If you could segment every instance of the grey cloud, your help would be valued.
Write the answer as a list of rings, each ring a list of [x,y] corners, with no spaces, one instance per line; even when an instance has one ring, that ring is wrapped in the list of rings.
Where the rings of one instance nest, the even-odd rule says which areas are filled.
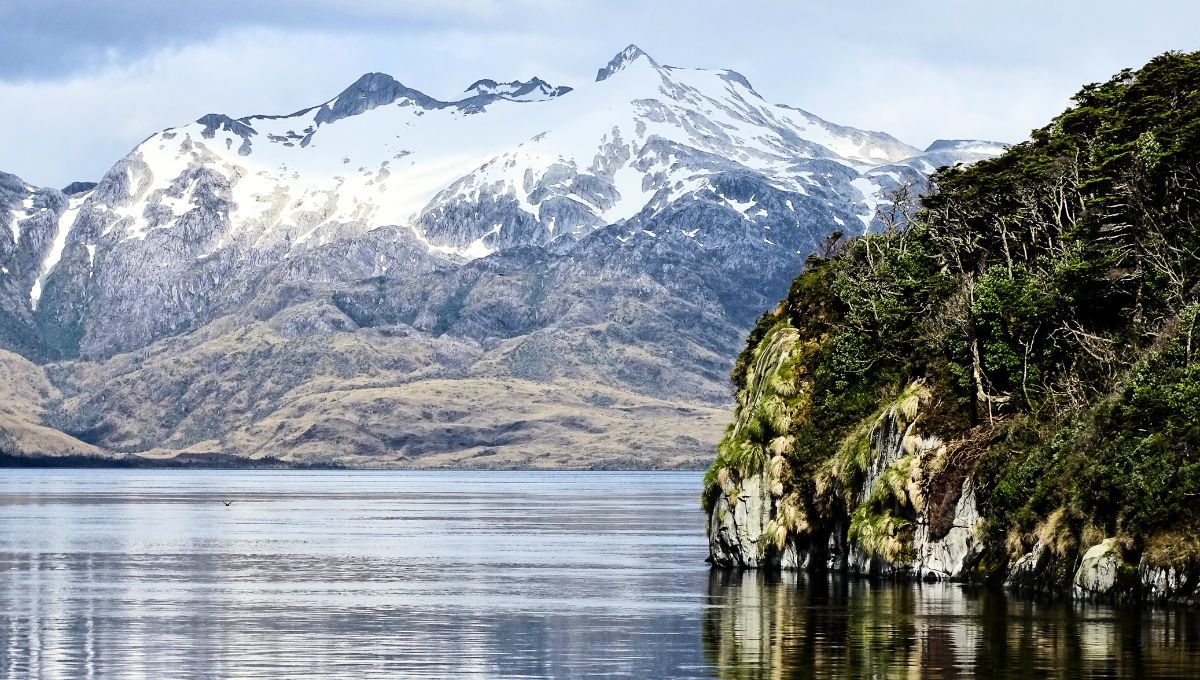
[[[350,31],[392,32],[398,36],[446,27],[462,28],[481,25],[503,15],[504,7],[492,0],[456,0],[440,2],[389,2],[382,0],[347,0],[339,3],[320,0],[174,0],[124,0],[104,3],[94,0],[0,0],[0,27],[4,27],[0,47],[0,81],[23,82],[65,77],[99,68],[130,62],[160,49],[213,39],[224,31],[255,28]],[[514,3],[513,9],[519,10],[529,3]]]
[[[213,112],[235,115],[289,112],[327,100],[365,72],[381,71],[432,96],[451,97],[481,77],[505,81],[539,76],[556,85],[583,85],[622,47],[634,42],[664,64],[738,70],[769,100],[796,105],[839,123],[885,131],[920,147],[941,135],[1016,141],[1063,109],[1075,89],[1170,49],[1200,49],[1200,5],[1169,0],[1009,0],[1005,2],[913,0],[903,3],[853,3],[697,0],[681,1],[607,0],[0,0],[0,112],[0,170],[15,172],[35,183],[61,185],[76,179],[94,179],[148,133]]]

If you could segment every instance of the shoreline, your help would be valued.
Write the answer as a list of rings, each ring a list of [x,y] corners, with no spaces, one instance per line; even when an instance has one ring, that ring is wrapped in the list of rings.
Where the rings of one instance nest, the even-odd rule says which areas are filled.
[[[493,472],[688,472],[703,473],[708,463],[691,467],[667,467],[639,466],[621,467],[603,466],[544,468],[525,466],[474,467],[470,466],[356,466],[332,461],[305,463],[288,461],[272,457],[253,459],[223,454],[207,454],[168,458],[144,458],[131,453],[119,458],[73,454],[61,456],[28,456],[0,453],[0,469],[85,469],[206,470],[243,470],[356,471]]]

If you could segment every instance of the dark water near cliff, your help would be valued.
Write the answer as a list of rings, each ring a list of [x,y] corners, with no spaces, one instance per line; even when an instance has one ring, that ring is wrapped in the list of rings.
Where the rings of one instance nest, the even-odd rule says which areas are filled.
[[[0,678],[47,677],[700,677],[1197,677],[1200,673],[1200,621],[1194,612],[1119,610],[1098,606],[1035,604],[995,592],[950,586],[872,585],[865,582],[711,573],[704,563],[703,515],[697,510],[698,473],[415,473],[0,470]]]

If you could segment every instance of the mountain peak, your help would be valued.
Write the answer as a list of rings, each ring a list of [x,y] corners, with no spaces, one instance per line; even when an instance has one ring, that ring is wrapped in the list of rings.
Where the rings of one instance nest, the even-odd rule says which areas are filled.
[[[636,45],[631,44],[613,57],[606,66],[598,70],[596,78],[596,82],[603,81],[632,63],[639,59],[644,58],[651,64],[657,67],[657,62]]]
[[[315,119],[316,124],[330,123],[351,116],[357,115],[378,106],[390,104],[402,98],[406,98],[423,108],[437,108],[443,104],[425,94],[404,85],[386,73],[372,72],[361,76],[334,99],[322,105]]]
[[[370,72],[362,75],[342,93],[344,94],[350,92],[368,92],[384,90],[401,84],[388,74],[380,72]]]

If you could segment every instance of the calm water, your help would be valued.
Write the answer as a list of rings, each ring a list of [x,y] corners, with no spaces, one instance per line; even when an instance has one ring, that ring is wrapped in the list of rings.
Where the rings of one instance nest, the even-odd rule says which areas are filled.
[[[533,473],[24,471],[0,469],[0,677],[629,677],[665,678],[854,677],[1200,677],[1200,621],[1193,612],[1116,610],[1098,606],[1034,604],[994,592],[949,586],[871,585],[865,582],[711,573],[704,563],[703,515],[697,510],[698,473]]]

